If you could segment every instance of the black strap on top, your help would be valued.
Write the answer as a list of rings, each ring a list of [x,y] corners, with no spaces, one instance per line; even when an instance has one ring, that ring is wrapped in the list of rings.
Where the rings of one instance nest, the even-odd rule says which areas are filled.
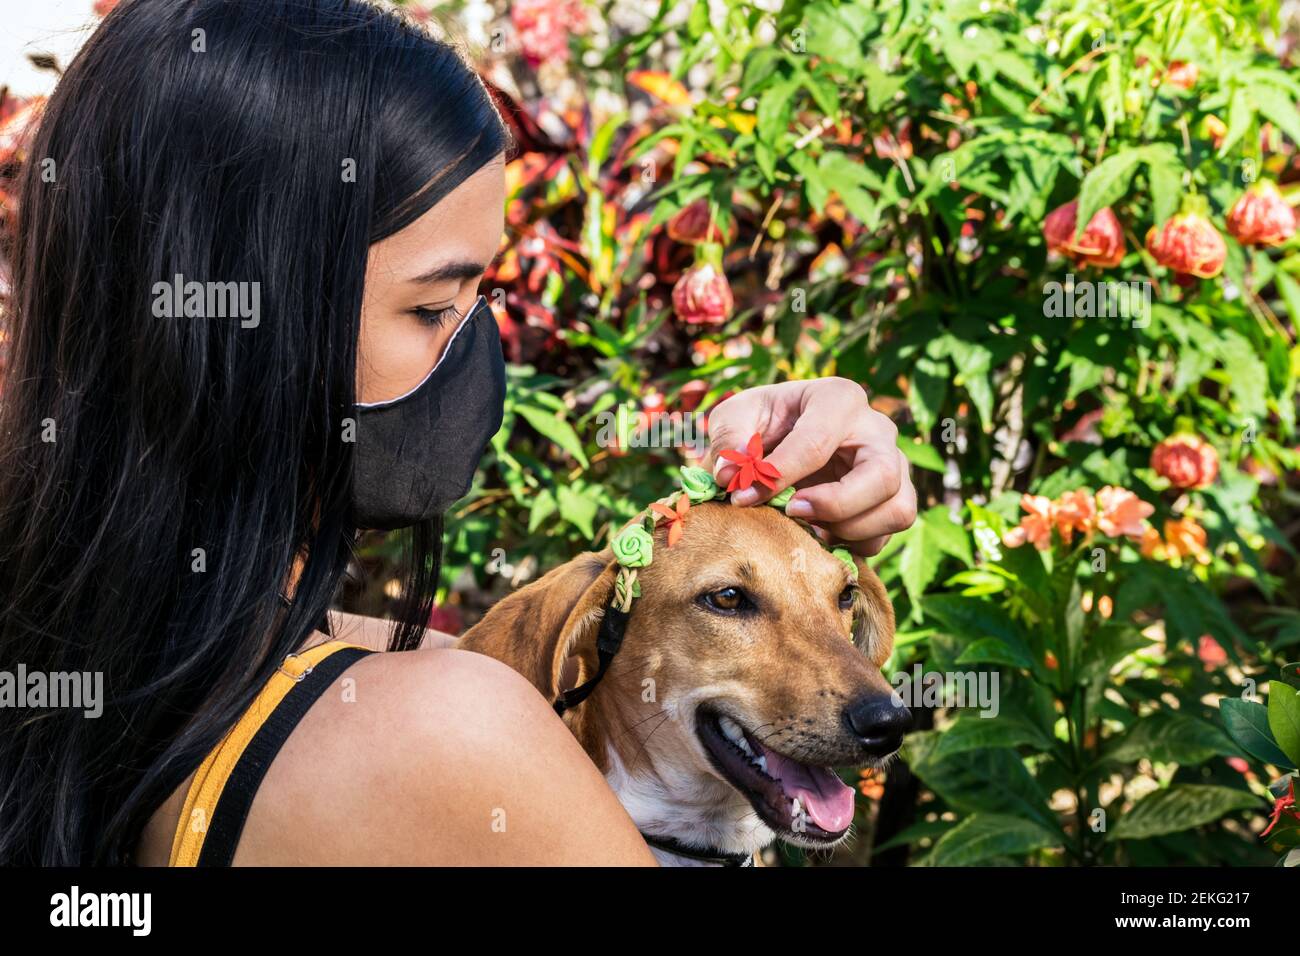
[[[197,864],[201,867],[223,867],[231,864],[254,797],[272,762],[295,727],[311,706],[342,672],[358,659],[373,652],[362,648],[345,647],[324,658],[303,676],[275,708],[247,745],[229,776],[211,816]]]
[[[753,854],[735,853],[714,848],[697,848],[682,843],[670,837],[654,836],[642,832],[641,835],[648,845],[672,854],[690,859],[711,863],[726,867],[754,867]]]
[[[612,604],[605,609],[597,637],[598,669],[590,679],[578,687],[569,690],[561,694],[554,703],[555,712],[559,715],[583,702],[594,690],[605,674],[610,663],[621,647],[630,613],[620,610]]]

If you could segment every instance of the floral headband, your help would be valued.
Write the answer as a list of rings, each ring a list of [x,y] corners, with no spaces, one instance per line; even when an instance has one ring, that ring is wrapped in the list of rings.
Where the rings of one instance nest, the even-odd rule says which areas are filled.
[[[725,497],[734,491],[751,487],[756,481],[774,491],[781,476],[776,467],[764,460],[761,436],[756,433],[750,439],[744,452],[725,450],[720,453],[722,458],[741,467],[723,490],[707,470],[697,467],[680,467],[680,489],[649,505],[612,539],[611,547],[619,569],[615,584],[615,593],[602,619],[597,639],[598,670],[587,682],[560,695],[552,706],[560,715],[585,700],[603,677],[610,663],[620,648],[633,601],[642,594],[637,578],[638,570],[652,564],[654,548],[653,532],[660,523],[667,523],[666,546],[670,548],[679,541],[691,506]],[[858,581],[858,569],[850,552],[843,548],[833,548],[830,553],[846,565],[854,581]],[[794,487],[788,487],[767,501],[767,505],[780,508],[783,512],[795,493]],[[794,520],[807,527],[807,523],[791,516]]]
[[[666,546],[671,548],[681,537],[690,506],[725,497],[733,491],[750,488],[756,481],[774,491],[781,476],[776,467],[764,460],[761,436],[756,433],[751,437],[744,452],[725,450],[720,453],[722,458],[740,467],[725,489],[720,487],[709,472],[699,467],[681,467],[680,472],[680,489],[651,504],[614,538],[611,547],[620,569],[615,585],[615,607],[624,612],[630,611],[632,599],[640,596],[640,587],[636,580],[637,570],[651,564],[653,556],[653,532],[660,523],[666,523],[668,528]],[[787,487],[765,503],[783,511],[795,493],[794,487]],[[859,573],[852,556],[845,548],[835,548],[830,552],[848,566],[855,582]]]

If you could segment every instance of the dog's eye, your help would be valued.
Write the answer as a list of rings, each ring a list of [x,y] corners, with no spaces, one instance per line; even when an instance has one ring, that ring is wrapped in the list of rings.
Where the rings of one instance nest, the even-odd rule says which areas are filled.
[[[703,595],[703,601],[706,606],[713,610],[725,613],[737,612],[751,605],[744,592],[738,588],[732,587],[728,587]]]
[[[851,585],[845,588],[840,594],[838,599],[838,603],[841,609],[848,609],[852,607],[855,599],[857,591],[855,587]]]

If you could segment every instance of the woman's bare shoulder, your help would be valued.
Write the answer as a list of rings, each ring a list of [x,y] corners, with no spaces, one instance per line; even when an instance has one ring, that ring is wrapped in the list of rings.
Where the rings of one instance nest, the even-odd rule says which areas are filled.
[[[354,663],[321,697],[301,721],[270,768],[255,798],[234,862],[243,865],[434,865],[653,864],[652,858],[603,778],[541,696],[520,676],[501,663],[481,655],[454,649],[427,649],[370,655]]]

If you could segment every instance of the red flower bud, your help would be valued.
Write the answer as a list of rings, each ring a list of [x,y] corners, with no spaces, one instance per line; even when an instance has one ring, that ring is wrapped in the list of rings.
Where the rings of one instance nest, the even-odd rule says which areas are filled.
[[[1211,278],[1221,273],[1226,255],[1226,242],[1203,212],[1208,209],[1203,199],[1188,199],[1182,211],[1158,227],[1151,227],[1146,238],[1146,248],[1158,263],[1179,273],[1204,278]]]
[[[1199,77],[1199,67],[1194,63],[1183,61],[1172,61],[1169,66],[1165,76],[1167,82],[1184,90],[1190,90],[1196,83]]]
[[[1063,255],[1082,265],[1096,265],[1106,269],[1116,266],[1122,261],[1126,250],[1122,227],[1118,219],[1110,207],[1103,208],[1094,215],[1080,236],[1076,237],[1078,201],[1073,200],[1052,211],[1044,220],[1043,231],[1049,251]]]
[[[1214,447],[1195,435],[1176,435],[1159,443],[1152,452],[1151,465],[1158,475],[1167,479],[1173,487],[1180,489],[1198,489],[1206,487],[1213,483],[1219,473],[1219,462],[1217,452]]]
[[[705,242],[722,243],[729,243],[735,236],[734,224],[729,228],[726,237],[711,218],[708,203],[702,198],[689,204],[670,218],[667,225],[667,231],[670,238],[676,242],[693,245]]]
[[[734,298],[726,277],[711,264],[705,263],[694,266],[683,273],[673,288],[672,299],[675,313],[680,320],[689,324],[722,325],[730,316],[734,307]]]
[[[1242,244],[1271,246],[1283,244],[1297,231],[1297,215],[1271,180],[1262,180],[1251,187],[1237,200],[1226,216],[1227,231]]]

